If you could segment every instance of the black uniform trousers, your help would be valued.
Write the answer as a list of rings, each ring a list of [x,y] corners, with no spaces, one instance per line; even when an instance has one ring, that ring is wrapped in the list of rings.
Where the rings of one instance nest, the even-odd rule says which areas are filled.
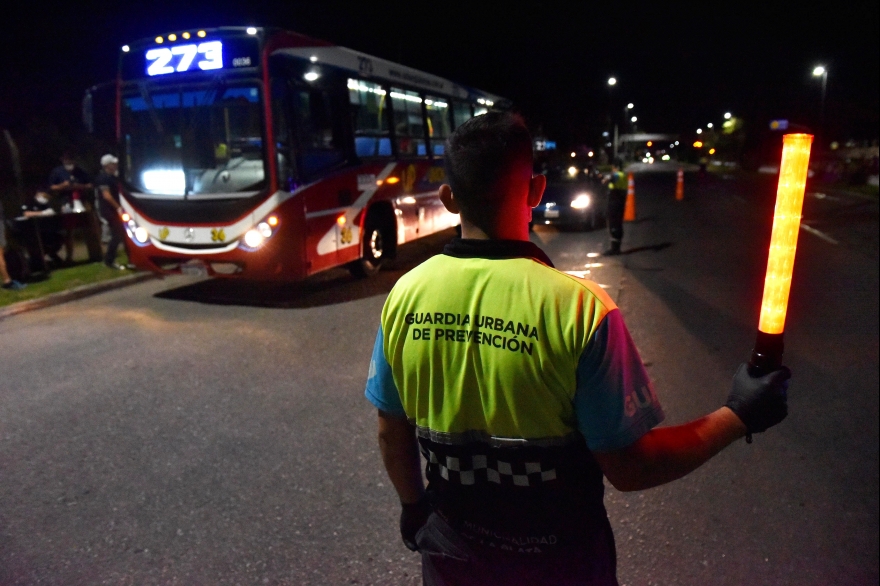
[[[104,258],[105,265],[112,265],[115,261],[120,244],[124,244],[126,236],[125,229],[119,215],[114,212],[103,212],[102,215],[106,222],[107,221],[110,233],[110,239],[107,245],[107,249]]]
[[[610,189],[608,197],[607,214],[607,221],[610,237],[613,242],[621,243],[623,236],[623,221],[626,199],[626,190],[618,189]]]

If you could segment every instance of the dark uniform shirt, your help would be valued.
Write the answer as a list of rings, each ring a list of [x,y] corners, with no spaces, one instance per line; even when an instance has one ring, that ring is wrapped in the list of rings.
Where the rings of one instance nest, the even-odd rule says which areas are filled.
[[[80,168],[76,166],[70,172],[62,165],[53,169],[49,175],[49,187],[61,184],[68,180],[72,184],[80,184],[85,185],[91,182],[87,173]],[[62,203],[69,203],[74,190],[65,190],[57,192],[62,200]],[[85,194],[81,194],[80,198],[84,198]]]
[[[119,190],[119,178],[102,170],[95,178],[95,186],[98,191],[99,208],[102,215],[107,219],[115,219],[118,215],[116,210],[120,207]],[[113,206],[104,198],[103,193],[104,189],[108,189],[115,202]]]

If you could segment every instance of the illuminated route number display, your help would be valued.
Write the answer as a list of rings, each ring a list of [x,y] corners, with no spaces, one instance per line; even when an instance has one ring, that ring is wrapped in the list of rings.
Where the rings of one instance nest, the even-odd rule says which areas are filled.
[[[223,51],[223,45],[221,41],[208,41],[197,44],[185,44],[166,47],[152,48],[145,53],[147,75],[154,76],[193,70],[215,70],[224,68]]]

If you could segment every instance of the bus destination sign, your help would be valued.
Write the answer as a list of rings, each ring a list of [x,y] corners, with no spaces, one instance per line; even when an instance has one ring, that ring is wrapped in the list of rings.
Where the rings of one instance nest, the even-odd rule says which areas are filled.
[[[221,41],[208,41],[197,44],[184,44],[167,47],[152,48],[146,51],[145,55],[146,67],[146,75],[151,76],[163,75],[177,72],[184,72],[192,70],[212,70],[224,68],[223,53],[223,45]]]
[[[258,38],[225,35],[221,38],[198,39],[197,42],[173,44],[158,46],[152,43],[142,49],[123,52],[121,62],[121,73],[124,80],[138,79],[146,77],[155,79],[176,77],[174,74],[194,74],[200,72],[209,73],[237,69],[255,68],[260,66],[260,51]]]

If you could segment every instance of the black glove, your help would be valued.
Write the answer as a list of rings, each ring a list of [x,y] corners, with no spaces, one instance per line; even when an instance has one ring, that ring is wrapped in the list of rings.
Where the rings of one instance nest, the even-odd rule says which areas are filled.
[[[419,551],[415,541],[416,534],[425,524],[432,511],[427,495],[423,495],[417,503],[407,504],[402,504],[402,509],[400,519],[400,531],[402,539],[406,547],[412,551]]]
[[[766,375],[754,378],[749,375],[747,363],[742,363],[734,376],[733,387],[728,397],[726,404],[742,421],[747,428],[749,434],[762,432],[782,421],[787,415],[788,411],[787,402],[787,391],[791,376],[791,371],[785,366]]]

